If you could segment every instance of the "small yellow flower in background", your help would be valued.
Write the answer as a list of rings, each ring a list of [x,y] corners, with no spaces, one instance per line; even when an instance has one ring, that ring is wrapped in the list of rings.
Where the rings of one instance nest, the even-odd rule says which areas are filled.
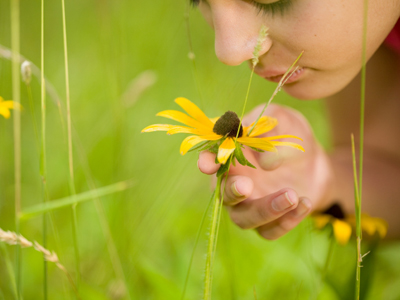
[[[323,229],[329,222],[332,226],[334,236],[338,243],[342,245],[346,245],[350,238],[353,230],[356,226],[355,216],[346,216],[338,204],[334,204],[325,211],[321,213],[314,214],[313,217],[315,225],[318,229]],[[381,239],[386,236],[387,230],[387,223],[383,219],[371,217],[367,214],[362,214],[361,223],[362,230],[366,232],[370,236],[374,236],[377,232]]]
[[[304,152],[303,147],[295,143],[289,142],[275,141],[276,139],[291,138],[302,139],[292,135],[284,135],[268,137],[261,137],[259,136],[273,129],[278,123],[277,119],[266,116],[260,118],[251,133],[248,133],[255,123],[253,122],[250,126],[244,127],[240,125],[240,120],[236,113],[229,111],[220,117],[211,119],[206,116],[197,106],[186,98],[181,97],[174,100],[188,114],[179,111],[171,110],[162,111],[156,115],[165,117],[179,122],[187,126],[164,124],[157,124],[151,125],[142,130],[142,132],[167,131],[167,134],[186,133],[195,134],[185,138],[180,147],[180,153],[183,155],[195,146],[202,143],[197,149],[204,150],[209,150],[217,154],[218,163],[225,164],[232,153],[235,152],[236,159],[242,164],[252,166],[244,157],[238,145],[240,144],[248,146],[256,150],[276,152],[276,146],[287,146],[295,148]],[[239,132],[236,145],[234,140]]]
[[[11,100],[9,100],[5,101],[0,95],[0,115],[4,116],[7,120],[10,116],[10,110],[12,109],[16,109],[21,110],[22,106],[18,103]]]

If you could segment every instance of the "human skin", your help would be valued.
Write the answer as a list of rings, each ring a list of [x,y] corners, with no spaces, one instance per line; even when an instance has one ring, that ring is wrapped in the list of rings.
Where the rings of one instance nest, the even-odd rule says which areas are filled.
[[[338,200],[349,214],[354,211],[354,199],[350,139],[350,134],[359,135],[359,113],[361,57],[362,49],[363,0],[352,1],[330,0],[292,0],[283,13],[259,13],[252,0],[201,0],[198,7],[215,32],[215,52],[221,62],[233,66],[250,60],[262,25],[269,27],[268,36],[262,47],[259,64],[255,68],[255,73],[269,80],[276,81],[285,72],[303,49],[304,53],[299,64],[303,71],[295,81],[284,86],[286,92],[299,99],[326,99],[332,126],[334,151],[328,154],[319,146],[306,120],[297,112],[281,106],[273,105],[267,109],[266,114],[277,117],[280,123],[270,134],[292,134],[302,137],[306,153],[298,153],[293,150],[280,149],[279,154],[259,153],[246,149],[245,154],[256,166],[256,170],[241,166],[233,167],[227,180],[225,203],[233,221],[242,228],[255,228],[265,239],[277,239],[296,226],[310,211],[322,209]],[[363,190],[363,211],[389,221],[388,237],[400,237],[400,201],[396,201],[400,192],[399,182],[400,174],[400,119],[398,115],[400,108],[400,61],[398,56],[385,47],[382,43],[400,16],[400,0],[369,0],[367,52],[367,78],[365,124]],[[214,174],[219,166],[214,163],[214,154],[206,152],[200,154],[198,166],[204,174]],[[243,122],[249,122],[256,118],[259,107],[249,114]],[[275,3],[275,0],[259,0],[263,4]],[[287,195],[290,200],[287,208],[283,206]]]

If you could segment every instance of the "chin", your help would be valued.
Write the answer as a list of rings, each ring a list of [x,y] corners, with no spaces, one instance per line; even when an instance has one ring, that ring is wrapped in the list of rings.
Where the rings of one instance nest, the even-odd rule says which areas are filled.
[[[286,93],[295,98],[302,100],[313,100],[325,98],[336,94],[345,88],[348,84],[348,82],[338,82],[330,83],[326,80],[320,79],[314,81],[308,80],[300,81],[284,85],[283,89]]]

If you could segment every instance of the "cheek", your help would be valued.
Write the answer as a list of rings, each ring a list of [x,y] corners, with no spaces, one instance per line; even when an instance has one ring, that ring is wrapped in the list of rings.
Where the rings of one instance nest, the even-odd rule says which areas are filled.
[[[327,5],[320,5],[318,3],[308,10],[304,17],[298,19],[293,29],[288,40],[296,44],[305,51],[304,56],[310,64],[310,67],[323,70],[333,70],[354,64],[359,64],[359,59],[361,51],[362,39],[362,19],[357,19],[357,16],[348,17],[348,12],[343,12],[332,13],[332,8]],[[353,21],[348,22],[349,18]]]

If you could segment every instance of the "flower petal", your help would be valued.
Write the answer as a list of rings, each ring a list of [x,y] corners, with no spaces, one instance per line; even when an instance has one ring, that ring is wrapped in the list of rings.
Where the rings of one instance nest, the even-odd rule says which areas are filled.
[[[260,138],[244,137],[242,137],[237,139],[238,142],[245,145],[259,149],[272,152],[277,152],[277,150],[273,144],[269,141],[264,140]]]
[[[258,120],[257,125],[258,125],[262,123],[267,121],[268,117],[267,116],[263,116]],[[250,126],[247,126],[250,128],[254,125],[255,121],[251,123]]]
[[[387,223],[383,220],[379,218],[370,217],[370,216],[366,214],[362,214],[361,221],[361,226],[363,230],[367,232],[368,235],[373,236],[377,231],[381,238],[382,238],[386,235],[387,231]]]
[[[0,106],[0,115],[3,115],[7,120],[10,116],[10,112],[9,109],[8,109],[4,107]]]
[[[387,233],[387,229],[388,225],[386,221],[382,219],[378,218],[374,218],[376,223],[376,228],[381,238],[383,238],[385,237]]]
[[[178,133],[190,133],[199,135],[204,136],[208,136],[215,135],[219,137],[217,138],[221,138],[224,137],[216,134],[210,130],[197,129],[189,127],[179,126],[175,126],[175,127],[168,131],[167,134],[170,135]]]
[[[181,144],[180,148],[180,152],[183,156],[184,155],[194,146],[203,141],[212,140],[216,140],[220,139],[220,136],[216,135],[211,135],[209,136],[189,136],[185,138]]]
[[[278,139],[289,138],[293,138],[298,139],[302,141],[303,141],[303,139],[299,137],[292,135],[279,135],[277,136],[263,137],[264,140],[273,140]]]
[[[6,100],[8,101],[3,101],[1,105],[2,106],[9,109],[14,109],[21,110],[22,106],[17,102],[10,100]]]
[[[218,160],[221,164],[225,164],[229,157],[235,149],[235,143],[232,138],[226,138],[222,144],[220,146],[218,152]]]
[[[154,124],[149,126],[148,126],[141,131],[142,132],[146,132],[163,131],[168,131],[175,127],[176,127],[176,125],[164,124]]]
[[[196,120],[203,124],[205,126],[212,128],[214,124],[212,122],[204,113],[202,110],[189,100],[183,97],[175,98],[175,102],[179,105],[192,117]]]
[[[250,134],[249,136],[252,137],[258,136],[267,132],[271,130],[275,127],[276,127],[278,123],[277,119],[271,117],[265,116],[264,116],[260,118],[253,130]],[[253,124],[246,128],[248,129],[247,132],[251,129],[254,123],[253,121]]]
[[[315,225],[318,229],[321,229],[327,225],[331,219],[331,216],[323,214],[319,214],[314,216],[313,217]]]
[[[303,152],[305,152],[304,148],[298,144],[290,142],[271,141],[269,142],[275,146],[288,146],[299,150]],[[263,139],[262,137],[261,139]]]
[[[202,128],[203,129],[209,129],[209,127],[204,125],[187,115],[179,111],[171,110],[168,110],[157,113],[156,116],[160,116],[168,118],[179,122],[184,124],[198,129]]]
[[[210,120],[213,124],[213,126],[220,117],[216,117],[214,118],[210,118]]]
[[[344,245],[348,242],[351,236],[352,229],[350,225],[346,222],[336,219],[332,222],[333,227],[334,235],[339,244]]]

